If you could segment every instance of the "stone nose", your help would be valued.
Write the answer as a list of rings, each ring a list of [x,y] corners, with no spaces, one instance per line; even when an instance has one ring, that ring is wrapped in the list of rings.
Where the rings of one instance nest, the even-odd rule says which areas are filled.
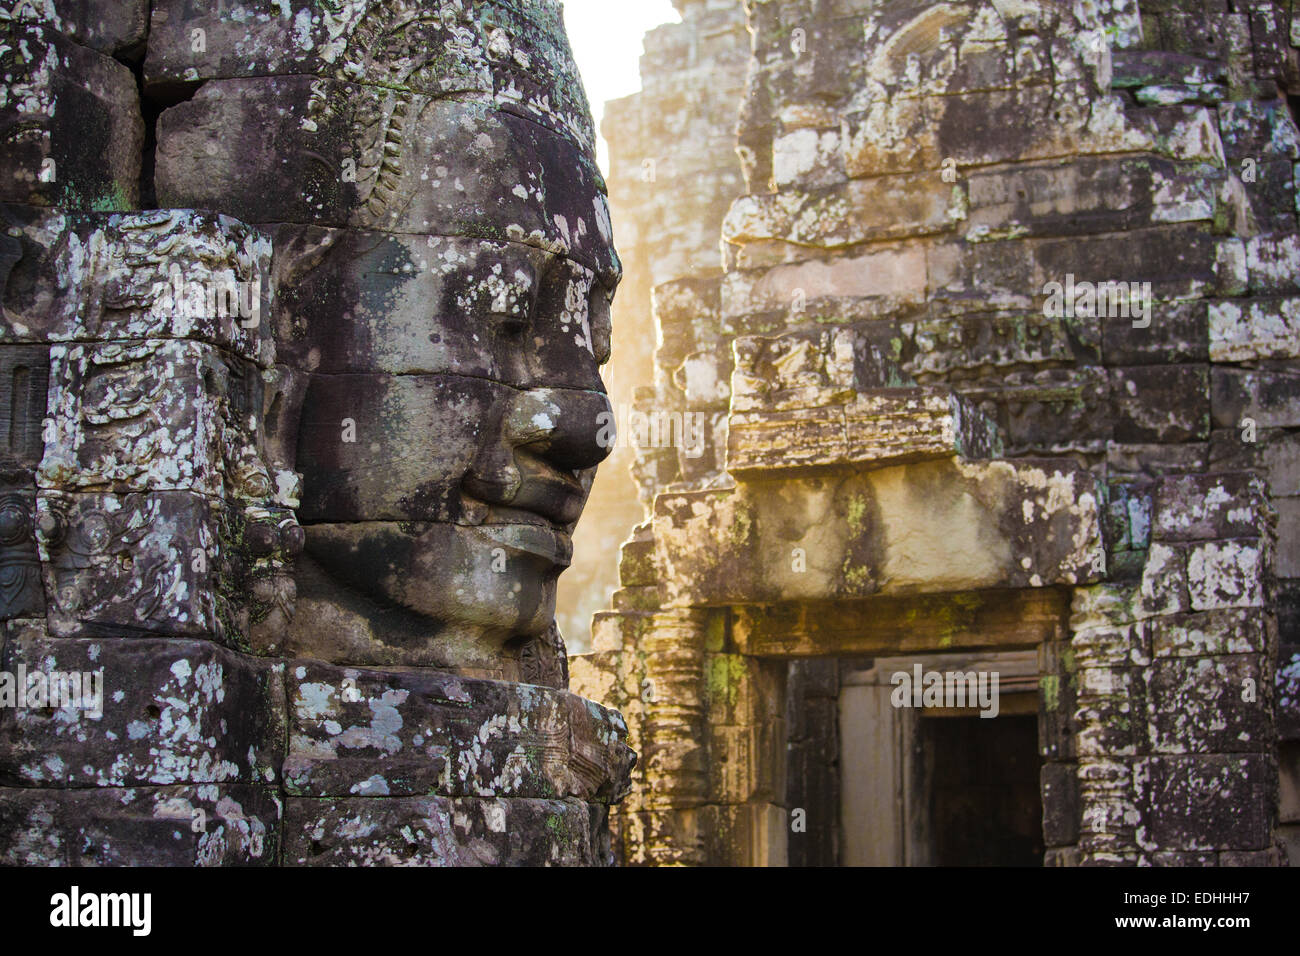
[[[517,392],[502,411],[500,419],[489,429],[491,435],[477,455],[462,485],[468,493],[485,502],[500,504],[512,504],[526,481],[540,479],[580,480],[577,473],[597,466],[611,452],[614,415],[608,397],[603,393],[571,389],[534,388]]]
[[[560,471],[579,471],[596,467],[609,456],[612,443],[603,440],[604,434],[612,429],[613,415],[609,399],[605,393],[573,389],[534,388],[520,393],[509,412],[505,429],[506,438],[516,447],[525,447],[548,464]]]

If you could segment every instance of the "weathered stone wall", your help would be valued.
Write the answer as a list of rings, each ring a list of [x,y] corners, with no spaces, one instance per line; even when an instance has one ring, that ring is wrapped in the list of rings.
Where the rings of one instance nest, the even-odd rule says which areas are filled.
[[[1273,687],[1278,641],[1271,574],[1275,519],[1263,483],[1253,474],[1167,477],[1142,490],[1127,489],[1122,508],[1112,508],[1111,561],[1141,560],[1140,572],[1114,572],[1109,582],[1075,591],[1069,644],[1043,646],[1044,683],[1040,737],[1044,754],[1043,793],[1048,862],[1174,865],[1269,865],[1280,861],[1273,839],[1277,808],[1277,740]]]
[[[44,696],[19,703],[0,681],[0,862],[11,864],[324,865],[607,864],[607,806],[621,796],[632,760],[619,715],[569,693],[563,648],[550,621],[555,574],[599,458],[593,424],[606,403],[597,368],[608,351],[608,297],[619,280],[589,115],[553,2],[492,2],[92,3],[51,0],[0,9],[0,140],[0,305],[2,535],[0,673],[99,673],[103,713]],[[551,501],[531,502],[517,472],[510,501],[532,518],[485,523],[502,457],[543,438],[546,463],[571,475]],[[508,557],[544,571],[507,573]]]
[[[911,588],[966,623],[939,638],[1041,649],[1045,830],[1052,863],[1258,863],[1278,860],[1275,840],[1294,833],[1294,796],[1283,800],[1284,827],[1277,831],[1277,746],[1296,734],[1296,629],[1296,372],[1300,332],[1291,316],[1300,268],[1295,171],[1300,142],[1287,97],[1300,87],[1290,3],[1033,2],[895,3],[755,0],[747,5],[754,48],[738,137],[748,185],[723,224],[727,268],[718,287],[686,282],[655,290],[664,343],[712,335],[694,354],[696,382],[730,382],[729,432],[694,476],[696,488],[737,479],[736,500],[773,502],[725,515],[695,496],[659,495],[655,523],[624,549],[623,603],[596,623],[596,654],[574,674],[615,673],[620,691],[647,759],[628,808],[659,856],[633,849],[632,859],[710,859],[694,822],[710,803],[766,805],[762,791],[710,789],[673,797],[681,780],[705,780],[738,755],[713,743],[710,684],[686,681],[681,660],[669,674],[687,696],[663,699],[660,609],[686,607],[718,619],[719,647],[743,648],[752,618],[773,617],[775,636],[758,657],[859,652],[864,639],[833,623],[866,596]],[[1072,478],[1069,514],[1089,562],[1066,572],[1040,548],[1060,543],[1066,524],[1027,528],[996,558],[995,536],[921,522],[925,507],[946,502],[933,465],[907,463],[946,454],[978,472],[991,457],[1028,469],[1034,459],[1072,460],[1094,483]],[[1000,586],[1040,595],[1011,614],[1007,632],[973,629],[967,602]],[[870,482],[865,512],[848,496],[811,507],[805,476],[824,468]],[[976,498],[1033,518],[1023,485]],[[787,603],[815,601],[834,640],[800,641],[821,627]],[[1104,308],[1072,296],[1081,283],[1116,283]],[[864,528],[907,526],[911,542],[870,536]],[[661,382],[682,358],[663,349],[657,361]],[[680,714],[683,727],[653,728],[656,711]],[[772,697],[754,728],[768,728],[781,705]],[[973,575],[973,556],[1009,565]],[[893,480],[919,500],[880,495]],[[889,614],[879,615],[880,644],[890,648]],[[754,848],[749,837],[726,852],[735,861]],[[759,781],[784,757],[764,752]],[[894,634],[894,651],[929,625]],[[1094,498],[1104,526],[1097,534],[1087,511]]]

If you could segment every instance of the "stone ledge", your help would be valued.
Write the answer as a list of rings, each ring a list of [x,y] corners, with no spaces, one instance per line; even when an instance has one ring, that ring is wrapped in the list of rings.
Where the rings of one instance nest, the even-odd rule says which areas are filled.
[[[741,478],[752,473],[770,476],[822,469],[878,467],[939,458],[987,459],[997,457],[1001,444],[992,423],[969,402],[946,388],[865,389],[836,404],[786,411],[768,410],[730,415],[726,469]]]
[[[450,799],[442,797],[408,797],[387,799],[349,798],[335,800],[290,798],[286,801],[284,829],[284,862],[291,866],[598,866],[610,862],[608,839],[603,833],[607,809],[575,801],[523,799]]]
[[[5,643],[0,669],[14,675],[21,665],[29,677],[36,672],[85,675],[103,671],[98,687],[102,715],[96,719],[86,706],[0,706],[0,783],[24,787],[93,788],[186,784],[278,784],[285,743],[283,665],[241,655],[209,641],[155,637],[49,638],[37,627],[14,628]]]
[[[626,745],[627,728],[620,714],[567,692],[533,685],[471,679],[429,669],[366,669],[341,667],[310,661],[291,661],[286,666],[289,742],[284,768],[285,787],[289,795],[319,797],[411,797],[431,795],[563,799],[610,803],[624,796],[636,757]]]
[[[5,88],[0,98],[0,128],[5,129],[6,149],[0,160],[0,201],[89,210],[126,210],[138,205],[144,134],[135,79],[127,68],[109,57],[79,45],[45,25],[0,21],[0,44],[7,48]],[[8,50],[16,55],[11,63]]]

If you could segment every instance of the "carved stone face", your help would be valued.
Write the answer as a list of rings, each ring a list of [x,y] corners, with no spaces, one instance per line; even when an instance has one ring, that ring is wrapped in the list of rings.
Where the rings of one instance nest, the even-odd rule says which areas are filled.
[[[436,209],[438,235],[290,228],[281,231],[281,357],[311,372],[298,433],[297,467],[304,477],[300,520],[308,529],[307,554],[329,581],[304,581],[297,651],[336,660],[447,666],[471,673],[509,677],[521,647],[548,632],[553,623],[557,578],[571,561],[571,537],[599,463],[608,455],[610,410],[599,368],[608,358],[610,301],[619,276],[601,181],[586,151],[524,120],[487,111],[461,110],[451,131],[445,106],[436,104],[419,116],[425,132],[414,138],[390,207]],[[453,235],[438,198],[448,183],[475,199]],[[480,162],[452,155],[447,143],[467,139],[485,148]]]
[[[298,463],[304,474],[303,520],[310,523],[308,551],[330,574],[377,600],[440,623],[457,638],[488,644],[483,651],[491,658],[507,640],[544,633],[553,619],[556,579],[571,561],[571,532],[582,511],[597,465],[609,453],[598,441],[609,407],[598,372],[608,343],[608,293],[567,260],[525,246],[488,246],[492,265],[463,263],[431,283],[444,286],[440,297],[407,290],[412,313],[387,312],[411,333],[408,343],[388,338],[394,360],[419,368],[418,352],[433,347],[478,353],[487,368],[398,374],[346,373],[314,376],[305,404]],[[370,272],[363,279],[374,294],[400,277]],[[512,281],[517,292],[488,292],[503,276]],[[543,356],[567,352],[548,374]],[[492,367],[507,382],[487,377]]]
[[[549,0],[435,3],[413,0],[310,4],[294,0],[295,17],[269,17],[254,31],[235,17],[161,18],[150,44],[150,75],[179,82],[196,71],[209,80],[159,119],[154,185],[160,207],[214,209],[269,232],[274,248],[276,368],[295,387],[267,411],[266,436],[303,480],[298,514],[308,539],[297,575],[299,601],[284,651],[341,664],[451,667],[468,674],[515,679],[531,643],[550,635],[557,577],[570,560],[569,534],[585,503],[609,407],[598,373],[609,346],[609,303],[620,274],[588,108],[565,35],[559,4]],[[187,59],[175,54],[194,26],[206,30],[206,48]]]

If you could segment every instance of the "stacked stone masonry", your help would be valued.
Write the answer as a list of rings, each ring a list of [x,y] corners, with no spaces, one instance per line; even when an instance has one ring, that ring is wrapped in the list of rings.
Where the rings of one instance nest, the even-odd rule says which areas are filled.
[[[573,661],[575,687],[626,714],[639,761],[630,798],[613,814],[624,861],[637,864],[835,862],[840,796],[811,778],[835,771],[835,663],[959,652],[1036,653],[1043,859],[1061,865],[1275,865],[1300,858],[1300,506],[1297,294],[1300,289],[1295,95],[1300,95],[1300,7],[1284,0],[906,2],[750,0],[742,5],[752,41],[736,142],[745,177],[721,225],[721,272],[665,256],[678,272],[656,277],[653,299],[659,349],[644,406],[716,416],[703,457],[660,447],[639,452],[638,473],[650,514],[622,549],[621,589],[593,624],[593,653]],[[725,3],[683,3],[675,36],[703,35]],[[692,76],[688,68],[643,61],[647,91]],[[612,179],[616,196],[633,190],[631,156]],[[643,189],[639,208],[648,218],[664,199]],[[709,181],[680,206],[718,198]]]

